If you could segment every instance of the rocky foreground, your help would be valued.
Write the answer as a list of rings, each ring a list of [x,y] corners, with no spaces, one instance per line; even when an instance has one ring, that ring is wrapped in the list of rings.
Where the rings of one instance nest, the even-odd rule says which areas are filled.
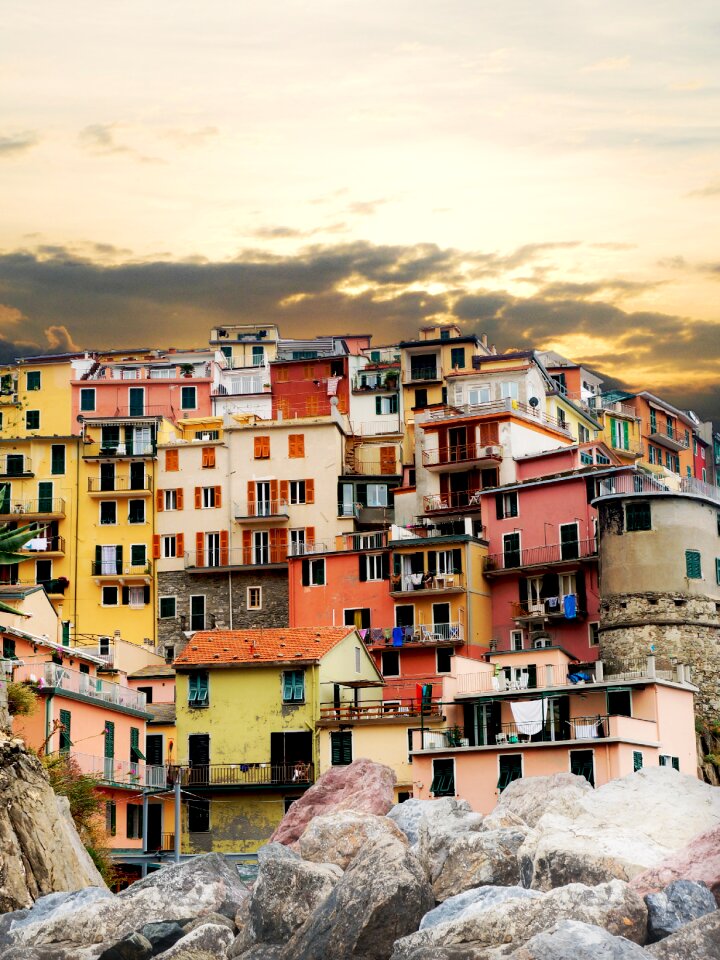
[[[569,774],[515,781],[503,794],[494,813],[484,818],[458,800],[412,801],[392,807],[392,778],[386,768],[362,760],[330,771],[292,807],[273,841],[260,850],[258,879],[250,891],[225,859],[215,853],[163,869],[115,896],[99,887],[41,897],[31,908],[0,916],[0,960],[209,960],[213,958],[256,960],[551,960],[720,960],[720,790],[668,768],[645,769],[594,791],[585,780]]]

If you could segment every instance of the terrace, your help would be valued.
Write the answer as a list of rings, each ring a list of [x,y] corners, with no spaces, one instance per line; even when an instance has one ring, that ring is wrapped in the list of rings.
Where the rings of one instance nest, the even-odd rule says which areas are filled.
[[[15,680],[35,684],[39,690],[50,689],[55,692],[61,691],[100,702],[141,712],[146,710],[146,699],[145,694],[115,682],[109,681],[53,663],[49,662],[40,664],[25,664],[18,666],[15,672]]]
[[[660,479],[647,473],[636,471],[631,473],[618,474],[597,482],[596,500],[606,497],[632,495],[649,496],[683,496],[699,497],[720,504],[720,488],[691,477],[679,477],[675,475]]]
[[[25,544],[20,553],[25,556],[30,556],[35,554],[54,555],[63,556],[65,553],[65,539],[60,536],[47,536],[39,534]]]
[[[339,722],[380,721],[397,720],[402,721],[422,717],[426,720],[442,719],[442,703],[438,700],[426,700],[422,698],[405,698],[394,701],[375,700],[356,703],[320,703],[320,723],[330,724]]]
[[[147,473],[137,478],[117,477],[94,477],[88,478],[88,493],[93,494],[102,494],[113,493],[117,495],[127,494],[135,495],[149,494],[152,490],[152,477]]]
[[[390,595],[394,597],[403,597],[410,593],[419,596],[426,596],[440,594],[448,594],[465,592],[466,586],[465,573],[438,573],[434,574],[408,573],[400,575],[392,575],[390,583]]]
[[[427,495],[423,497],[423,504],[424,512],[429,514],[442,513],[449,513],[467,510],[480,511],[482,490],[475,490],[457,491],[440,494]]]
[[[12,500],[7,497],[0,496],[0,518],[16,519],[22,517],[23,521],[37,519],[65,518],[65,501],[61,498],[43,498],[32,500]]]
[[[440,469],[444,471],[455,469],[464,469],[472,465],[484,467],[490,467],[498,465],[503,460],[503,447],[498,444],[470,443],[425,450],[422,454],[423,464],[429,470]]]
[[[597,543],[595,538],[566,542],[489,555],[485,562],[485,572],[489,577],[528,568],[555,567],[566,563],[575,564],[580,560],[589,560],[597,557]]]
[[[451,424],[460,419],[466,419],[470,417],[483,417],[510,414],[514,417],[536,424],[540,424],[573,439],[573,435],[567,423],[544,413],[539,407],[534,407],[517,400],[509,398],[497,401],[490,401],[485,403],[449,406],[428,411],[418,425],[445,423]]]
[[[344,534],[336,536],[333,542],[319,542],[291,543],[288,549],[288,556],[294,557],[335,552],[354,552],[372,550],[379,550],[388,546],[388,531],[378,531],[376,532]]]
[[[173,785],[178,779],[183,786],[189,786],[196,789],[229,787],[233,788],[284,787],[298,788],[310,786],[314,781],[315,772],[313,763],[301,762],[286,764],[261,763],[240,761],[232,763],[197,765],[183,765],[173,766],[168,769],[168,782]]]
[[[0,477],[33,477],[31,458],[23,454],[5,454],[0,457]]]
[[[193,574],[213,573],[219,570],[225,571],[237,568],[263,566],[284,565],[287,561],[287,547],[253,546],[246,548],[242,547],[238,548],[211,550],[206,550],[201,553],[189,552],[185,554],[185,570]]]
[[[76,763],[82,773],[95,778],[105,785],[138,789],[149,787],[159,789],[165,788],[167,784],[167,767],[148,765],[142,761],[135,762],[95,756],[72,751],[69,755]]]
[[[379,628],[375,627],[368,628],[365,638],[366,644],[371,647],[403,646],[408,645],[432,645],[443,644],[462,645],[464,641],[464,624],[459,622],[452,623],[420,624],[409,626]]]
[[[288,508],[288,502],[285,498],[275,500],[258,500],[250,501],[243,505],[234,504],[234,516],[236,521],[253,521],[289,519]]]

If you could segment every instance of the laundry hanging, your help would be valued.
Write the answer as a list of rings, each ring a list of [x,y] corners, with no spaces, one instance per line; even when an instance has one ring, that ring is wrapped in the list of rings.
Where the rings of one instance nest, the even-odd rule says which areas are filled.
[[[565,618],[569,619],[573,619],[576,617],[577,609],[577,605],[576,596],[573,594],[568,594],[563,599],[563,610]]]
[[[403,636],[404,632],[403,627],[395,626],[392,631],[392,638],[393,646],[403,646]]]
[[[533,736],[541,731],[544,725],[547,701],[543,698],[538,700],[520,701],[510,703],[511,708],[518,733],[529,736]]]
[[[330,377],[327,381],[327,396],[334,396],[337,394],[337,390],[340,377]]]

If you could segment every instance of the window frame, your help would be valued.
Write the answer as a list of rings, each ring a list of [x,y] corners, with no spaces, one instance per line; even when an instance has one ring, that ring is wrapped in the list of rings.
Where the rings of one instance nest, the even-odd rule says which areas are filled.
[[[178,491],[176,487],[162,490],[163,498],[163,511],[177,511],[178,509],[177,502],[178,504]]]
[[[400,653],[398,649],[381,650],[381,672],[384,677],[401,677],[401,670]],[[396,672],[389,672],[386,668],[386,658],[390,660],[395,659],[397,669]]]
[[[262,585],[257,585],[255,586],[248,586],[246,592],[246,606],[247,610],[258,611],[262,610],[263,606],[262,599]],[[251,601],[252,594],[253,590],[258,592],[258,598],[256,603]]]
[[[92,412],[96,412],[96,388],[92,387],[80,388],[79,407],[80,413]],[[86,404],[86,398],[91,398],[91,405]]]
[[[282,670],[281,676],[282,704],[288,704],[299,705],[306,703],[306,672],[303,668],[296,670]]]
[[[165,595],[158,597],[158,619],[169,620],[177,619],[177,595]],[[172,607],[173,611],[172,614],[163,613],[163,602],[172,601]]]
[[[432,778],[429,791],[434,798],[443,797],[454,797],[457,795],[455,757],[445,758],[432,758]],[[441,774],[440,769],[441,764],[445,772]],[[451,772],[447,772],[450,768]]]
[[[26,371],[26,391],[31,392],[40,391],[42,382],[41,371]]]
[[[625,504],[624,515],[626,532],[640,532],[652,530],[652,509],[649,501],[639,500],[630,500]]]
[[[40,410],[25,410],[25,429],[29,431],[39,430],[41,427],[41,414]],[[35,425],[31,425],[30,420],[31,416],[35,422]]]
[[[115,500],[100,500],[98,508],[98,524],[101,526],[114,526],[118,525],[118,502]],[[103,513],[103,509],[111,506],[114,511],[114,520],[111,521],[102,519]]]
[[[197,399],[197,387],[194,385],[181,385],[180,409],[183,411],[192,410],[198,410]],[[192,403],[186,403],[185,400],[187,394],[188,396],[190,391],[192,391]]]
[[[134,526],[139,525],[144,525],[147,521],[147,512],[145,500],[140,498],[130,498],[128,501],[127,523]],[[132,512],[138,510],[138,504],[141,508],[142,520],[136,519],[132,519]]]
[[[189,631],[194,632],[200,631],[206,629],[207,619],[207,598],[205,594],[190,594],[188,597],[188,619]],[[198,616],[193,611],[193,600],[197,600],[202,598],[203,604],[202,616],[203,620],[202,626],[194,627],[193,624],[193,617]]]

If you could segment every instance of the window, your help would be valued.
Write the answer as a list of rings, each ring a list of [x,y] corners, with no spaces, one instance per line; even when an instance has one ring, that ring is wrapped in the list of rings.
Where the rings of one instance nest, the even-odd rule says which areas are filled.
[[[116,805],[115,801],[105,801],[105,809],[106,831],[109,836],[116,836]]]
[[[522,778],[522,757],[517,753],[512,755],[499,755],[499,776],[497,784],[497,789],[501,792],[514,780]]]
[[[386,484],[367,484],[367,507],[384,507],[388,506],[388,488]]]
[[[399,652],[394,650],[381,651],[381,671],[384,676],[395,677],[400,675],[400,661]]]
[[[193,797],[188,802],[188,832],[193,833],[201,833],[210,831],[210,801]]]
[[[161,492],[162,499],[161,501],[163,510],[170,511],[179,509],[178,500],[178,494],[183,492],[175,489],[171,489],[162,491]]]
[[[430,788],[430,792],[435,798],[447,796],[455,796],[455,775],[454,760],[450,758],[440,758],[432,760],[433,776]]]
[[[592,750],[569,751],[570,761],[570,773],[583,777],[593,786],[595,785],[594,774],[594,755]]]
[[[159,617],[162,619],[172,619],[176,618],[177,600],[175,596],[165,596],[159,598]]]
[[[292,670],[282,672],[283,691],[282,698],[284,703],[304,703],[305,699],[305,670]]]
[[[40,429],[40,411],[34,410],[26,410],[26,430],[36,430]]]
[[[197,390],[195,386],[183,386],[181,389],[181,410],[193,410],[197,408]]]
[[[289,530],[289,538],[290,556],[299,556],[305,554],[306,532],[304,528],[297,528]]]
[[[72,746],[71,737],[71,715],[70,711],[61,709],[59,712],[59,718],[61,726],[59,740],[59,748],[61,752],[69,752]]]
[[[147,549],[145,544],[132,544],[130,548],[130,563],[132,567],[145,567],[147,563]]]
[[[496,516],[498,520],[508,518],[517,517],[519,514],[519,507],[517,490],[503,494],[499,493],[495,495],[496,503]]]
[[[465,348],[451,348],[451,368],[461,370],[465,368]]]
[[[145,501],[141,499],[131,500],[128,503],[128,523],[133,524],[145,524]]]
[[[491,393],[489,385],[468,390],[468,403],[471,405],[489,403],[491,399]]]
[[[510,644],[511,650],[516,651],[523,649],[524,638],[522,630],[512,630],[510,634]]]
[[[190,631],[205,630],[205,595],[190,595]]]
[[[651,510],[649,502],[640,502],[635,501],[625,504],[625,525],[627,531],[646,531],[651,529]]]
[[[207,671],[192,671],[188,677],[188,706],[197,708],[209,706],[209,679]]]
[[[114,586],[102,586],[102,606],[118,606],[118,588]]]
[[[303,480],[289,481],[289,500],[290,504],[306,504],[306,482]]]
[[[254,438],[254,459],[268,459],[270,456],[270,436],[258,436]]]
[[[659,766],[670,766],[674,769],[679,771],[679,758],[674,756],[666,755],[659,755]]]
[[[175,449],[170,449],[165,451],[165,470],[169,472],[179,471],[179,451]]]
[[[100,501],[100,525],[113,525],[117,524],[117,503],[114,501]]]
[[[389,396],[379,396],[375,398],[376,415],[381,415],[394,414],[398,412],[398,398],[396,394]]]
[[[304,559],[302,562],[302,585],[306,586],[325,585],[326,581],[325,562],[324,558],[318,559]]]
[[[137,839],[142,838],[143,833],[142,818],[142,806],[139,804],[134,804],[127,802],[127,839]]]
[[[413,408],[416,409],[421,410],[426,408],[428,404],[428,394],[426,388],[422,388],[414,390],[414,401]]]
[[[360,647],[355,647],[355,672],[359,674],[361,671],[361,651]]]
[[[288,454],[289,458],[303,458],[305,455],[304,434],[292,434],[288,436]]]
[[[609,715],[632,717],[632,700],[631,691],[626,689],[609,689],[606,694],[607,700],[607,711]]]
[[[344,626],[353,627],[358,630],[369,629],[371,625],[371,613],[370,608],[349,608],[344,610],[343,618]]]
[[[438,674],[443,673],[450,673],[452,670],[452,659],[453,651],[448,648],[438,648],[436,651],[436,671]]]
[[[51,445],[51,473],[54,475],[65,475],[66,466],[65,445]]]
[[[15,640],[5,637],[3,639],[3,654],[2,652],[3,659],[16,659],[15,644]]]
[[[686,576],[689,579],[701,579],[702,577],[701,555],[699,551],[693,550],[685,550]]]
[[[599,646],[599,622],[591,622],[588,625],[589,643],[590,647]]]
[[[502,399],[512,399],[517,400],[519,395],[518,390],[518,382],[501,382],[500,387],[500,395]]]
[[[203,487],[201,490],[201,505],[202,509],[208,509],[217,507],[216,498],[216,487]]]
[[[41,389],[41,375],[40,371],[26,372],[26,389],[29,391],[36,391]]]
[[[262,610],[262,587],[260,586],[247,587],[247,610]]]
[[[52,578],[52,560],[46,559],[41,560],[37,560],[35,564],[36,583],[41,585],[49,583]]]
[[[588,429],[584,426],[582,424],[578,424],[578,439],[580,443],[589,442],[590,438],[590,433]]]
[[[636,772],[643,768],[643,755],[641,751],[633,751],[633,771]]]
[[[379,554],[360,554],[360,581],[377,581],[389,578],[389,563],[387,555]]]
[[[201,463],[202,469],[211,469],[216,467],[216,451],[214,447],[202,447]]]
[[[80,393],[80,412],[93,412],[96,408],[96,393],[95,388],[81,388]]]
[[[352,731],[340,731],[338,732],[331,732],[330,736],[331,744],[331,765],[335,766],[340,765],[348,765],[352,763]]]
[[[146,601],[145,596],[145,587],[141,586],[133,586],[123,589],[127,591],[127,605],[132,608],[137,609],[145,606]]]
[[[161,538],[162,550],[162,559],[172,559],[177,557],[177,539],[176,535],[166,535]]]

